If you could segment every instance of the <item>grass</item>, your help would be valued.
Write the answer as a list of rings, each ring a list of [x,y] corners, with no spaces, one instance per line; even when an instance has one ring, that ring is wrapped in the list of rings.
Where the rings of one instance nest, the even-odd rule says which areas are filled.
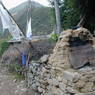
[[[14,75],[15,79],[22,80],[26,79],[25,78],[24,74],[22,74],[23,70],[22,66],[19,64],[13,63],[15,64],[8,64],[5,66],[9,69],[7,70]]]
[[[0,39],[0,56],[2,56],[2,55],[5,51],[5,49],[6,51],[9,46],[9,43],[7,41],[12,37],[9,37],[5,39]]]
[[[21,65],[20,64],[13,63],[11,64],[3,65],[6,66],[6,67],[11,74],[14,75],[15,79],[17,79],[21,80],[25,79],[25,77],[22,73],[23,69]],[[9,43],[7,42],[10,38],[11,37],[4,39],[0,39],[0,55],[1,57],[3,53],[8,49],[9,45]]]
[[[17,73],[13,73],[15,79],[20,80],[25,80],[25,76]]]
[[[18,81],[21,80],[25,80],[25,77],[22,73],[21,75],[22,70],[22,66],[18,64],[14,63],[15,64],[1,64],[2,67],[6,67],[8,70],[9,74],[13,76],[15,80],[16,78]]]
[[[51,35],[51,36],[49,40],[49,41],[53,42],[57,42],[58,40],[59,35],[54,33],[52,34]]]
[[[2,54],[6,51],[4,50],[8,50],[7,49],[9,46],[10,45],[6,42],[0,42],[0,56],[2,56]]]
[[[7,66],[9,71],[12,72],[16,72],[20,73],[22,68],[21,67],[19,64],[13,63],[15,64],[9,64],[5,66]]]

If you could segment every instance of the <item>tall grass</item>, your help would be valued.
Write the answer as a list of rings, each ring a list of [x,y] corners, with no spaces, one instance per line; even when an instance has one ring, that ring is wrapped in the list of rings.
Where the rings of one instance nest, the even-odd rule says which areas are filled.
[[[7,41],[3,39],[1,40],[0,41],[0,56],[2,56],[2,54],[3,54],[6,49],[7,51],[8,46],[9,48],[9,43],[5,42]]]

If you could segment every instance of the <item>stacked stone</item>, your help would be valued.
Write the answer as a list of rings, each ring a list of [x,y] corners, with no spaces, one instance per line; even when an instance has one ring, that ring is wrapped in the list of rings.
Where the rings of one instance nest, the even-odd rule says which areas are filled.
[[[59,38],[59,39],[53,51],[53,54],[50,55],[50,57],[46,55],[41,58],[39,62],[31,62],[30,66],[30,70],[28,78],[29,78],[29,83],[30,85],[33,89],[38,91],[42,95],[95,95],[95,67],[93,66],[86,66],[80,69],[73,69],[71,66],[73,65],[71,64],[70,63],[71,50],[70,43],[70,42],[72,39],[74,43],[73,37],[78,37],[83,40],[91,40],[93,46],[94,48],[94,39],[88,30],[83,28],[79,28],[81,29],[73,30],[68,30],[63,32]],[[95,61],[94,60],[95,57],[93,53],[93,59],[89,61],[94,64]],[[89,48],[86,49],[89,50]],[[86,58],[85,60],[87,60]],[[77,64],[77,61],[76,62]]]
[[[39,62],[32,61],[29,67],[28,78],[28,86],[32,88],[33,90],[37,90],[38,92],[42,94],[42,93],[46,93],[47,89],[48,84],[49,86],[48,79],[50,79],[52,74],[50,74],[51,66],[52,65],[45,63],[49,60],[47,60],[49,56],[47,55],[43,56],[39,61]]]
[[[95,95],[95,68],[93,67],[86,67],[83,69],[76,70],[72,69],[69,69],[63,70],[63,72],[58,71],[57,69],[51,68],[51,65],[44,64],[35,62],[32,62],[32,65],[30,67],[30,72],[28,78],[29,78],[28,83],[29,81],[29,86],[34,90],[38,91],[41,95]]]
[[[69,42],[69,37],[72,33],[72,30],[69,30],[62,32],[60,37],[59,38],[59,39],[53,51],[53,55],[52,53],[49,59],[49,62],[47,62],[53,65],[53,67],[60,68],[60,66],[63,70],[64,69],[64,65],[66,65],[65,68],[67,65],[67,69],[70,65],[68,64],[69,62],[69,45],[68,40]],[[67,64],[64,64],[65,63]]]
[[[55,67],[61,67],[63,69],[70,68],[70,65],[75,64],[75,65],[79,63],[80,64],[76,67],[73,68],[78,68],[84,65],[85,65],[86,61],[87,63],[88,61],[87,55],[85,55],[88,54],[90,58],[89,59],[92,59],[90,60],[89,60],[92,64],[93,62],[91,61],[94,61],[95,63],[95,47],[93,50],[92,48],[94,45],[89,45],[90,41],[92,43],[90,44],[94,44],[94,38],[88,30],[84,28],[80,28],[76,30],[70,30],[70,29],[63,32],[61,34],[57,43],[55,47],[52,55],[50,56],[48,64],[49,63],[53,65],[54,66],[55,64]],[[83,45],[77,46],[70,46],[76,43],[76,44],[80,43],[76,41],[77,38],[84,42],[89,41],[89,43],[86,43],[88,44],[81,46]],[[73,61],[77,61],[76,60],[75,58],[79,59],[77,63]],[[84,54],[81,53],[85,53],[86,52],[86,54]],[[76,57],[74,56],[78,56],[78,58]],[[78,54],[79,52],[79,56]],[[90,49],[92,50],[89,50]],[[80,57],[81,56],[83,57]]]

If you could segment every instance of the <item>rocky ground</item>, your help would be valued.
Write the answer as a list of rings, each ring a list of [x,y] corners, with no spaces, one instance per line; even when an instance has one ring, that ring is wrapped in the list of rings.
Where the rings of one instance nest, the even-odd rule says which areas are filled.
[[[67,69],[65,70],[60,67],[53,67],[52,65],[44,63],[36,62],[31,62],[31,63],[28,75],[28,81],[29,85],[32,89],[36,90],[42,95],[95,95],[95,67],[90,66],[86,66],[83,68],[76,70],[75,70],[72,68]]]
[[[26,84],[24,80],[19,80],[19,81],[14,78],[14,74],[13,76],[10,72],[9,74],[6,68],[7,67],[5,67],[0,64],[0,95],[40,95],[38,94],[34,91],[30,89],[28,89],[26,88]]]

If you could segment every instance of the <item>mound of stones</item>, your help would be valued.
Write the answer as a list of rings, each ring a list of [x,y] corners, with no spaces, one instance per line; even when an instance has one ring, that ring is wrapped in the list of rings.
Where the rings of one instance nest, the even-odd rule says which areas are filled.
[[[38,62],[32,61],[29,67],[28,80],[28,86],[29,86],[33,89],[38,91],[41,95],[95,95],[95,57],[94,42],[94,38],[87,29],[83,28],[78,28],[80,29],[72,30],[67,30],[63,32],[62,32],[56,45],[53,51],[53,54],[43,56]]]
[[[56,45],[53,51],[53,53],[49,59],[49,63],[50,63],[58,67],[59,67],[63,66],[64,67],[62,68],[67,67],[63,65],[68,65],[67,68],[70,65],[74,66],[72,67],[76,69],[81,67],[88,63],[94,65],[95,63],[95,47],[94,38],[90,32],[90,31],[87,30],[87,29],[80,27],[82,28],[79,28],[75,30],[67,30],[61,33],[61,37],[60,35],[59,40]]]
[[[41,64],[42,63],[33,62],[30,67],[30,72],[28,74],[28,86],[32,88],[34,90],[39,92],[40,94],[41,95],[95,95],[95,68],[91,67],[86,67],[83,69],[77,70],[69,69],[60,71],[53,67],[51,69],[51,65]]]

